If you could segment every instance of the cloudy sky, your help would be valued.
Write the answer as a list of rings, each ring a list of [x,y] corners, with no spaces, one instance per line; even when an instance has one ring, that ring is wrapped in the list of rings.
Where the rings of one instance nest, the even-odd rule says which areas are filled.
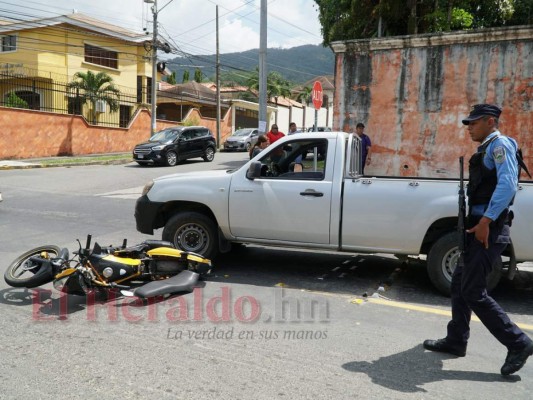
[[[216,49],[215,44],[216,20],[216,4],[219,8],[220,50],[223,53],[238,52],[259,47],[260,0],[157,0],[159,12],[160,32],[176,47],[189,54],[214,54]],[[148,33],[152,31],[152,7],[141,0],[11,0],[0,1],[0,19],[23,20],[55,16],[70,13],[74,10],[137,32],[142,32],[145,27]],[[287,48],[308,44],[318,44],[322,41],[316,3],[312,0],[268,0],[268,47]]]

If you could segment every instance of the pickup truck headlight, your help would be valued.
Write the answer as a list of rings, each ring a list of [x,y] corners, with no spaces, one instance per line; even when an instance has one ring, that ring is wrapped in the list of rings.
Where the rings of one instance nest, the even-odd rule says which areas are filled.
[[[148,183],[148,185],[147,183],[143,189],[142,194],[142,196],[146,195],[150,190],[153,186],[154,185],[154,181],[153,180]]]
[[[162,150],[167,146],[165,145],[160,145],[152,147],[152,150],[158,151]]]

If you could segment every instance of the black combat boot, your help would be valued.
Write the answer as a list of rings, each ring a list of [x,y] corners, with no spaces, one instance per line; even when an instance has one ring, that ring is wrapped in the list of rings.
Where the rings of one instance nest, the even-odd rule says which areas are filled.
[[[425,340],[423,343],[423,347],[428,350],[438,352],[448,353],[460,357],[464,357],[466,354],[466,345],[455,344],[448,342],[445,337],[444,339],[432,340]]]

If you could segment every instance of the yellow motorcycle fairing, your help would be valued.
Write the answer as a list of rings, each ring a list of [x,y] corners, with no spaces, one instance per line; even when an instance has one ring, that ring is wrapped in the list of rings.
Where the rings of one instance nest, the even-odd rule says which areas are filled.
[[[181,258],[184,251],[173,248],[167,247],[157,247],[146,252],[151,257],[155,256],[164,257],[168,257]],[[211,264],[210,260],[194,254],[188,253],[187,258],[188,261],[195,261],[195,262]]]
[[[112,262],[125,264],[131,266],[137,266],[141,265],[142,260],[138,259],[134,259],[125,257],[119,257],[112,255],[107,255],[101,258],[103,260]]]
[[[56,279],[60,279],[73,274],[77,270],[74,268],[68,268],[59,273],[53,278]]]

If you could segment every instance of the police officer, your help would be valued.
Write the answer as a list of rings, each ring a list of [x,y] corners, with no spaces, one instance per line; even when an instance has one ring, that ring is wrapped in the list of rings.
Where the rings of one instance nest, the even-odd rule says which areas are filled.
[[[487,294],[486,286],[487,276],[509,242],[509,207],[517,190],[518,178],[517,144],[514,140],[502,135],[498,130],[498,119],[502,110],[495,105],[479,104],[472,107],[470,114],[462,122],[467,128],[472,140],[481,144],[469,162],[469,184],[467,189],[469,210],[464,258],[464,264],[459,263],[454,271],[451,290],[452,318],[448,324],[446,337],[438,340],[425,340],[423,346],[428,350],[447,353],[461,357],[465,356],[470,330],[469,326],[472,310],[489,330],[509,351],[501,370],[501,375],[508,375],[516,372],[523,367],[528,357],[533,354],[533,341],[513,323],[496,301]]]

